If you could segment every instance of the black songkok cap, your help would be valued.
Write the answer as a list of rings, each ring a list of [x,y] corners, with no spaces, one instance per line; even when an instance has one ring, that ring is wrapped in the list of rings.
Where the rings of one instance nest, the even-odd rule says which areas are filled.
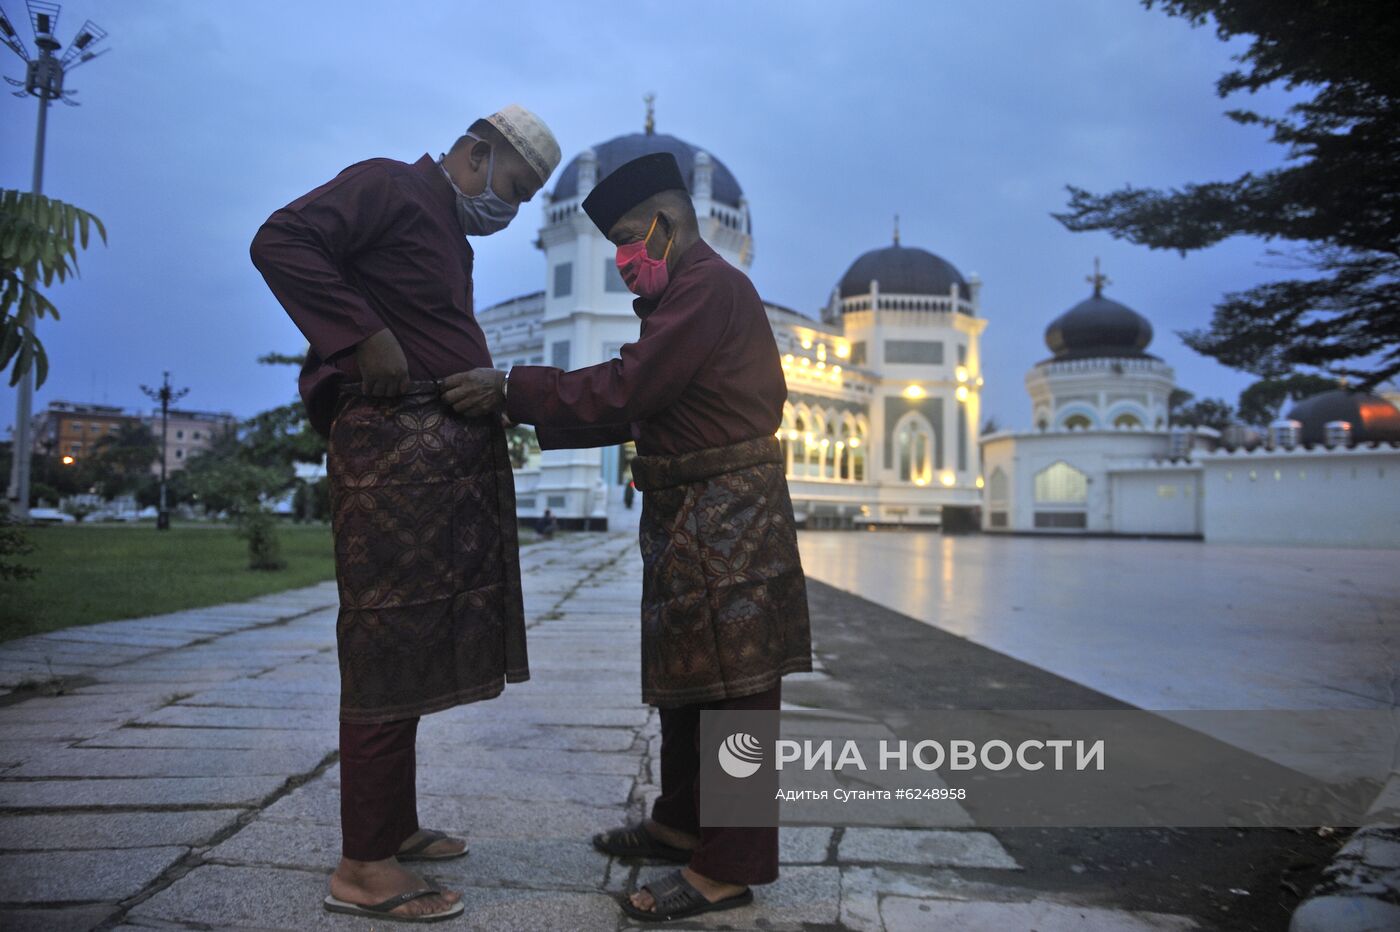
[[[628,211],[654,195],[667,190],[687,189],[675,157],[667,152],[658,152],[640,157],[624,164],[600,181],[582,203],[582,208],[605,236]]]

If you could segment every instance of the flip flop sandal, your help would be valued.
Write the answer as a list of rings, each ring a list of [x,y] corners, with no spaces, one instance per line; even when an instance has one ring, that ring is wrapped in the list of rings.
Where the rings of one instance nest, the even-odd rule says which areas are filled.
[[[639,823],[629,826],[594,835],[592,839],[593,846],[600,852],[621,858],[644,859],[654,859],[683,864],[689,863],[692,851],[671,846],[657,839]]]
[[[425,850],[434,844],[449,837],[446,833],[432,830],[425,830],[423,838],[412,846],[397,853],[396,858],[399,862],[428,861],[442,861],[455,859],[464,856],[467,852],[465,846],[462,851],[443,854],[425,854]]]
[[[752,889],[746,889],[741,893],[716,902],[710,902],[702,893],[686,880],[682,872],[677,870],[656,881],[643,885],[642,889],[651,893],[655,902],[655,910],[649,911],[637,908],[625,894],[619,901],[624,912],[634,919],[645,922],[664,922],[682,919],[706,913],[728,910],[749,905],[753,902]]]
[[[461,915],[464,911],[464,904],[460,901],[442,911],[415,916],[391,913],[392,910],[414,900],[441,893],[438,889],[429,888],[400,894],[377,904],[363,905],[346,902],[329,895],[323,900],[324,909],[329,912],[387,921],[407,923],[427,923],[444,921]]]

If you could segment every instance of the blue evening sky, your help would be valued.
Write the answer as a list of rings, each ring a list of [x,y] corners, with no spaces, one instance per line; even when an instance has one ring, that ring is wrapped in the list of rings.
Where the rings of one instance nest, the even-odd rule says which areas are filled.
[[[1184,258],[1089,234],[1069,234],[1049,214],[1064,207],[1066,183],[1097,190],[1221,179],[1279,164],[1283,154],[1260,130],[1228,122],[1213,83],[1241,46],[1127,0],[639,4],[408,2],[210,2],[69,0],[57,32],[66,43],[89,16],[110,32],[111,53],[70,74],[84,106],[52,110],[44,193],[90,208],[107,223],[111,240],[82,257],[82,277],[53,293],[64,317],[42,328],[54,367],[35,409],[54,399],[146,406],[138,387],[170,368],[190,407],[248,416],[294,395],[294,372],[255,363],[266,351],[298,352],[305,344],[248,261],[247,244],[266,214],[361,158],[387,156],[408,160],[445,149],[473,118],[516,100],[539,112],[555,129],[567,160],[586,146],[642,129],[644,92],[657,94],[657,128],[709,149],[737,175],[753,212],[756,259],[750,272],[764,297],[813,315],[857,255],[890,240],[892,214],[900,214],[903,243],[929,249],[983,280],[985,412],[1005,426],[1030,426],[1023,374],[1047,353],[1041,337],[1049,320],[1090,293],[1085,279],[1098,255],[1111,281],[1106,293],[1148,316],[1157,332],[1150,350],[1174,366],[1182,388],[1232,400],[1252,380],[1189,351],[1174,331],[1204,325],[1220,295],[1286,274],[1258,241],[1237,240]],[[539,197],[505,233],[476,241],[478,306],[544,287],[543,255],[531,246],[541,219]],[[0,99],[0,186],[28,188],[32,166],[35,100]],[[1261,94],[1251,104],[1277,113],[1288,100],[1281,91]],[[0,425],[13,423],[14,391],[0,391]],[[0,49],[4,75],[22,76],[20,60]],[[28,19],[20,0],[1,0],[13,20]]]

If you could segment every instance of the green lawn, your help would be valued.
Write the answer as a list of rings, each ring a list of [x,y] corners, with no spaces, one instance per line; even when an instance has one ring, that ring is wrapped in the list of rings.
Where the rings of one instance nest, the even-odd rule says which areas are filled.
[[[276,572],[247,570],[247,545],[229,526],[177,525],[167,532],[157,532],[150,523],[132,526],[112,525],[39,527],[26,531],[36,550],[20,561],[40,571],[32,580],[0,582],[0,641],[75,625],[142,616],[247,599],[272,592],[309,585],[334,577],[331,537],[328,526],[278,525],[285,568]]]

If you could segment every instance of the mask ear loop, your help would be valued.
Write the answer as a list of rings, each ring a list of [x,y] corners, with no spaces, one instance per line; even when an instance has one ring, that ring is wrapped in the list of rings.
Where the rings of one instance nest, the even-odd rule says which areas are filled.
[[[644,245],[648,244],[651,234],[653,233],[659,218],[659,214],[655,214],[651,225],[646,236],[643,241]],[[670,250],[674,242],[674,235],[668,239],[667,247],[663,253],[662,262],[668,259]]]

